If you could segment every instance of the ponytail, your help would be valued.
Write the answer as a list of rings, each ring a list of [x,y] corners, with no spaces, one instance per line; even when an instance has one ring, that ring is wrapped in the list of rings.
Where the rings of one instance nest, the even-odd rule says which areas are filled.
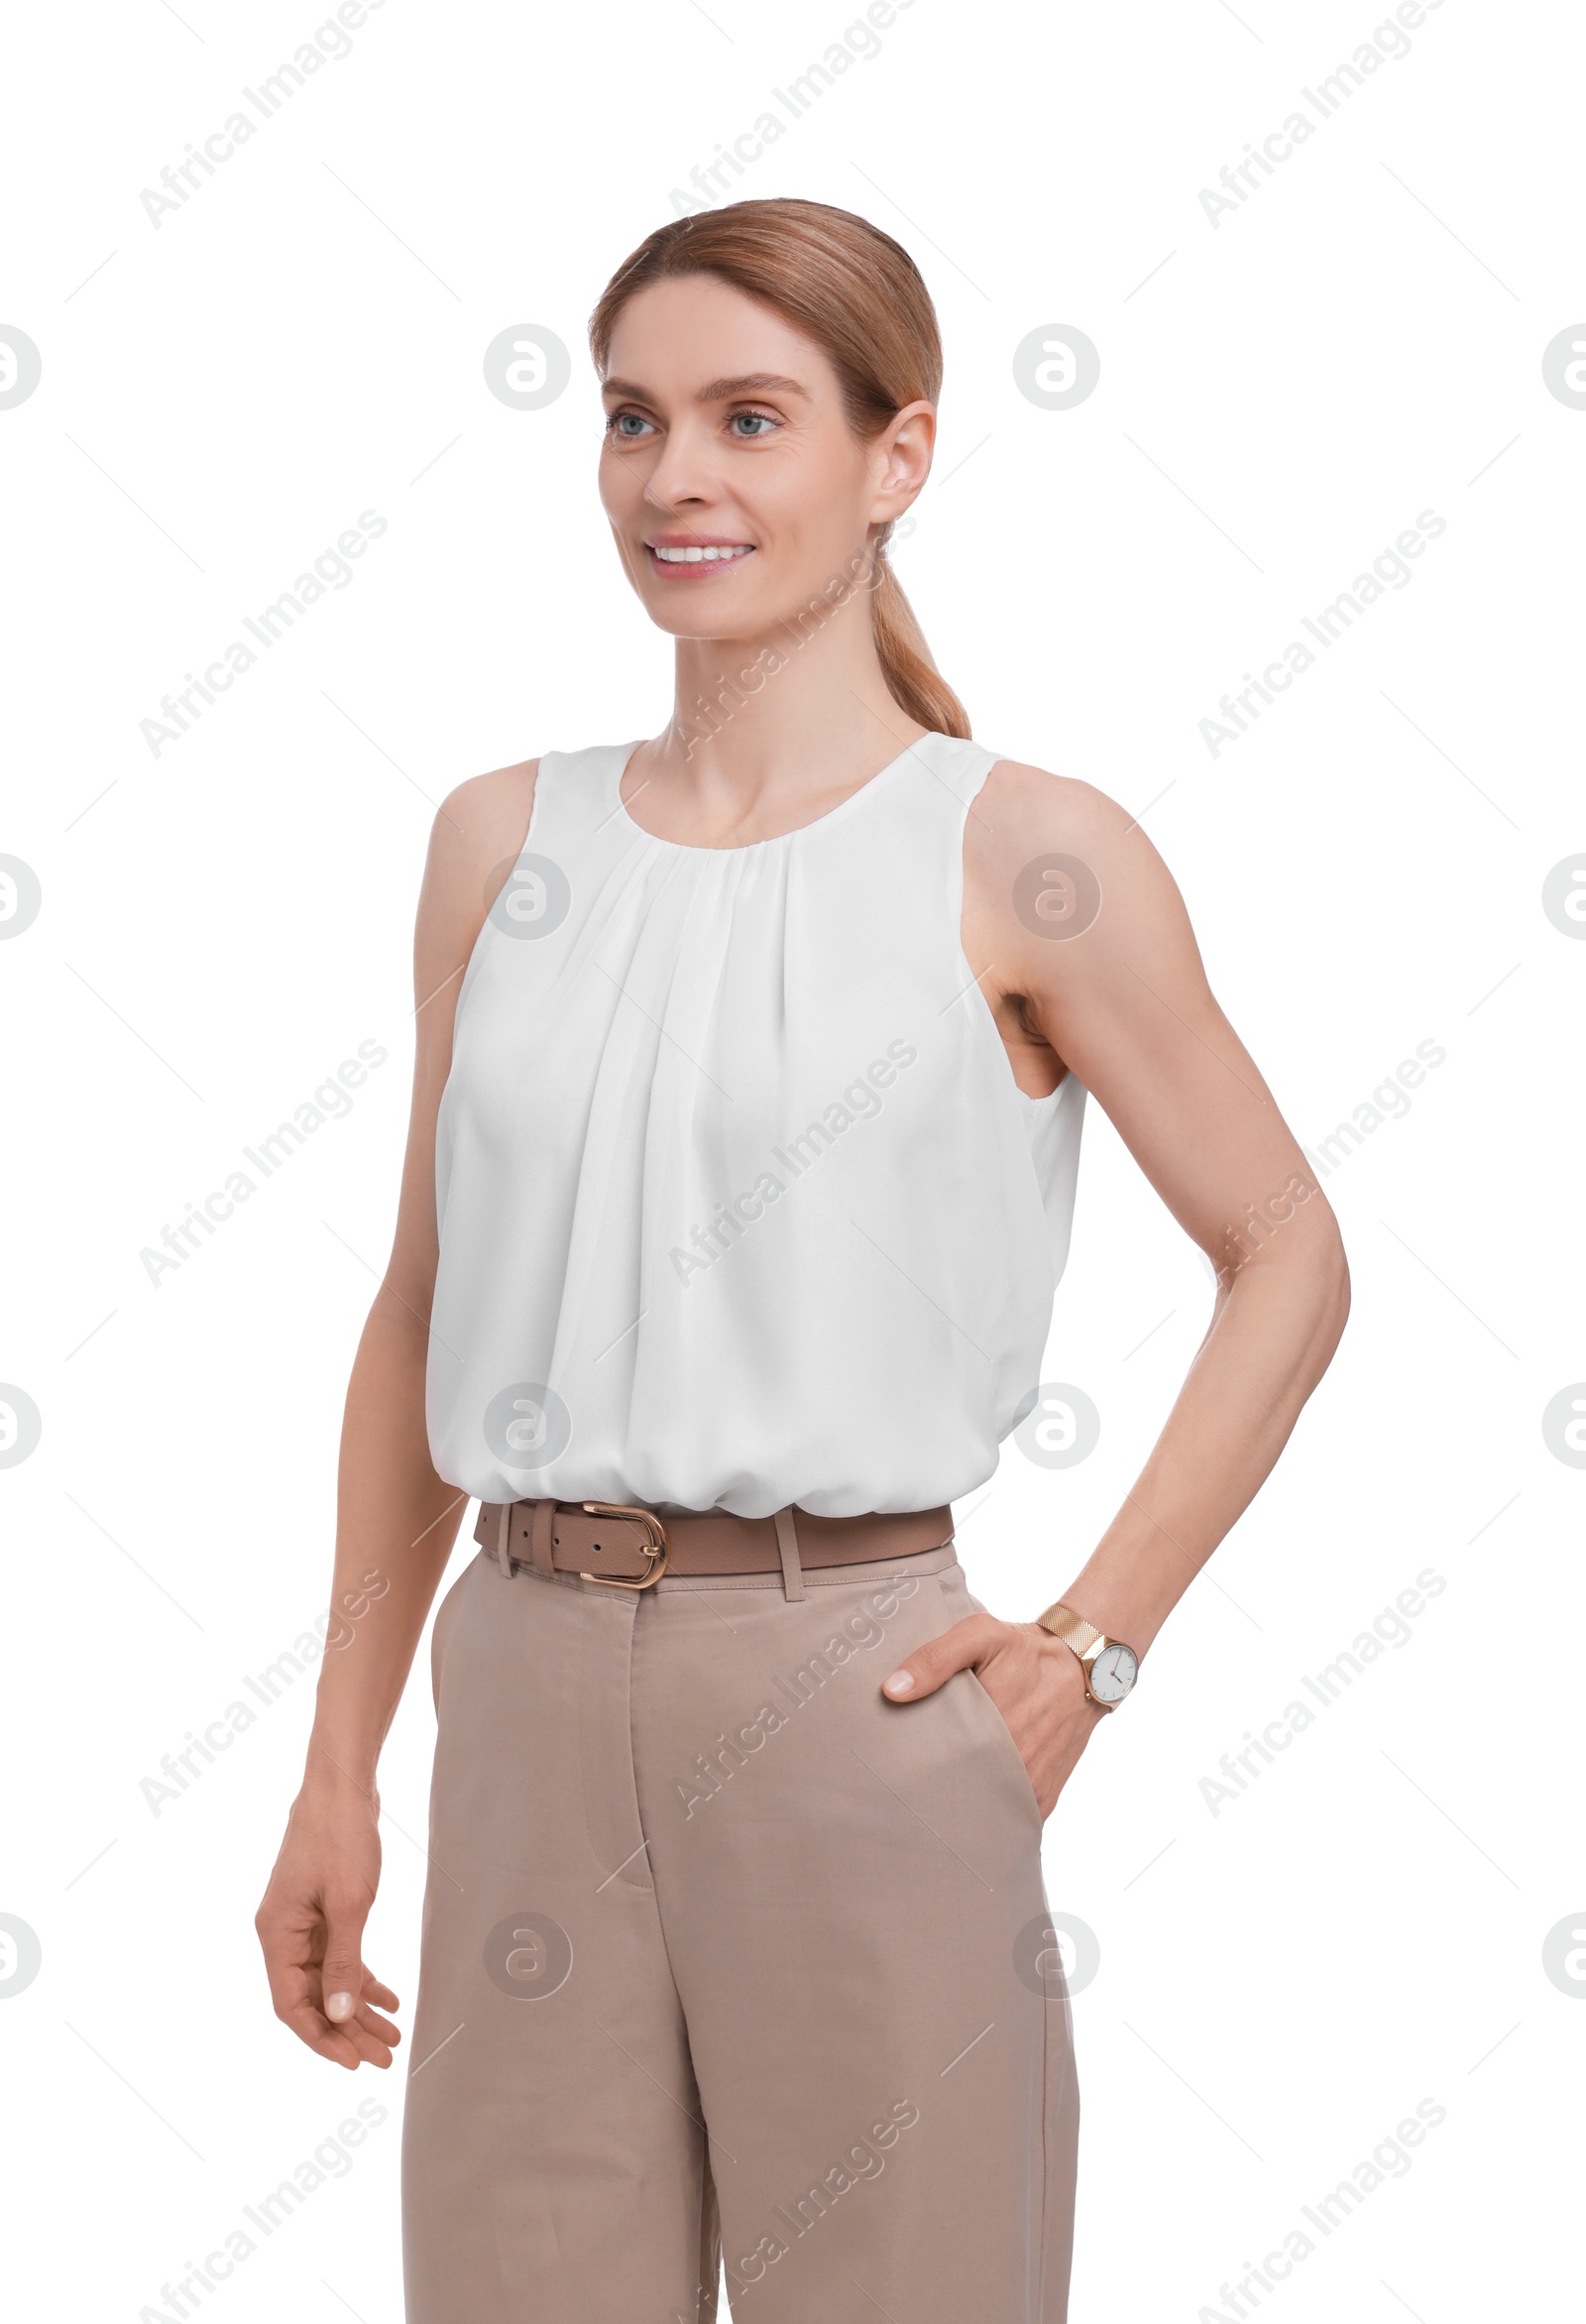
[[[970,739],[969,719],[960,699],[940,674],[911,606],[887,557],[887,526],[874,545],[876,576],[871,594],[873,633],[877,653],[890,694],[902,710],[926,729],[961,739]]]

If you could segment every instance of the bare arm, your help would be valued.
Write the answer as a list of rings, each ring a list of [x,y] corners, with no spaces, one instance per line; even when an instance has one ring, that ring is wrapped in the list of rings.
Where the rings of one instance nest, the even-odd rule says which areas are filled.
[[[992,771],[971,815],[965,849],[964,944],[1001,1026],[1015,1038],[1073,1070],[1113,1121],[1153,1187],[1218,1271],[1213,1317],[1148,1462],[1091,1556],[1060,1597],[1076,1612],[1141,1653],[1268,1475],[1335,1348],[1348,1313],[1348,1274],[1334,1217],[1260,1074],[1212,995],[1179,891],[1156,850],[1119,805],[1090,787],[1003,761]],[[972,1617],[909,1660],[913,1685],[889,1691],[918,1696],[971,1662],[1003,1709],[1048,1813],[1092,1728],[1104,1714],[1087,1702],[1071,1650],[1036,1626]],[[1052,855],[1079,860],[1100,889],[1049,880],[1045,908],[1034,908],[1042,883],[1025,869]]]
[[[396,1997],[362,1964],[362,1934],[380,1876],[376,1768],[468,1498],[437,1475],[428,1456],[424,1377],[438,1254],[434,1166],[437,1112],[450,1066],[457,995],[469,955],[526,830],[537,760],[475,778],[450,794],[435,818],[414,931],[415,1067],[408,1134],[392,1255],[360,1339],[346,1397],[340,1452],[332,1612],[302,1785],[257,1920],[278,2016],[317,2052],[352,2069],[362,2060],[388,2066],[398,2031],[379,2012],[396,2007]]]

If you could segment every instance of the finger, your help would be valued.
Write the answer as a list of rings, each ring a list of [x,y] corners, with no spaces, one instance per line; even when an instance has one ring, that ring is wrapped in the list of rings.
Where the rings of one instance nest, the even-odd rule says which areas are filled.
[[[381,2013],[399,2007],[398,1996],[368,1969],[367,1963],[362,1963],[362,1995],[355,2019],[366,2029],[377,2031],[381,2038],[389,2042],[400,2041],[400,2030]]]
[[[306,2000],[295,2007],[278,2007],[277,2015],[305,2045],[330,2061],[354,2071],[361,2060],[359,2050],[346,2033],[328,2025],[321,2012]]]
[[[368,1907],[364,1900],[325,1899],[326,1944],[319,1974],[322,2012],[333,2025],[346,2025],[355,2018],[364,1993],[365,1975],[360,1948]]]
[[[400,2029],[380,2014],[368,2007],[367,2003],[360,2008],[355,2023],[389,2047],[398,2044],[401,2038]]]
[[[883,1691],[895,1700],[914,1700],[934,1691],[956,1673],[974,1664],[986,1651],[995,1636],[995,1626],[990,1616],[976,1614],[963,1618],[936,1638],[916,1649],[883,1683]]]
[[[386,2040],[366,2027],[361,2015],[344,2028],[334,2029],[351,2042],[358,2062],[368,2063],[381,2068],[389,2068],[393,2061],[393,2049]]]
[[[392,2065],[392,2046],[401,2038],[398,2031],[362,2007],[353,2020],[341,2025],[332,2025],[306,1995],[300,2002],[278,2009],[277,2015],[316,2053],[353,2071],[363,2062],[385,2067]]]
[[[272,1998],[278,2018],[292,2024],[302,2008],[317,2006],[320,1926],[316,1910],[298,1907],[290,1909],[262,1909],[255,1921],[264,1955]]]
[[[276,2015],[309,2047],[340,2065],[356,2067],[359,2051],[347,2034],[331,2026],[320,2006],[319,1969],[311,1947],[300,1948],[296,1942],[284,1939],[280,1948],[267,1947],[271,1986]]]
[[[352,2044],[358,2061],[389,2069],[393,2061],[393,2051],[401,2039],[400,2030],[371,2005],[373,1992],[389,1996],[392,1990],[372,1977],[365,1964],[359,1962],[363,1991],[352,2017],[328,2029]],[[396,1997],[390,1995],[394,2006]]]

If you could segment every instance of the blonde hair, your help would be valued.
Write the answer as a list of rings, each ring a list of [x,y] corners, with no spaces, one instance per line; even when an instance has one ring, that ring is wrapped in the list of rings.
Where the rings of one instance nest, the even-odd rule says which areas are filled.
[[[716,276],[784,317],[826,353],[839,378],[849,424],[862,440],[877,434],[900,408],[915,400],[938,401],[943,369],[940,332],[933,302],[914,261],[896,241],[858,215],[827,205],[790,197],[744,201],[677,220],[650,234],[613,275],[591,317],[588,336],[597,371],[606,373],[616,319],[630,296],[656,281],[705,274]],[[928,730],[968,739],[967,712],[940,673],[886,553],[891,524],[877,533],[871,602],[874,640],[888,689],[900,708]]]

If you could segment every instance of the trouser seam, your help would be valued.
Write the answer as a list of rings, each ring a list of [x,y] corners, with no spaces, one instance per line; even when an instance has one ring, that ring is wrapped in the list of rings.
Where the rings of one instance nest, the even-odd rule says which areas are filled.
[[[699,2225],[703,2234],[707,2181],[713,2176],[710,2152],[711,2138],[705,2099],[694,2058],[691,2028],[672,1959],[654,1865],[650,1864],[648,1885],[656,1930],[683,2032],[699,2114],[698,2126],[701,2212]],[[634,1722],[635,1687],[634,1675],[640,1606],[635,1602],[629,1630],[627,1678],[627,1738],[630,1777],[637,1820],[647,1859],[649,1838],[638,1784],[638,1759]]]

